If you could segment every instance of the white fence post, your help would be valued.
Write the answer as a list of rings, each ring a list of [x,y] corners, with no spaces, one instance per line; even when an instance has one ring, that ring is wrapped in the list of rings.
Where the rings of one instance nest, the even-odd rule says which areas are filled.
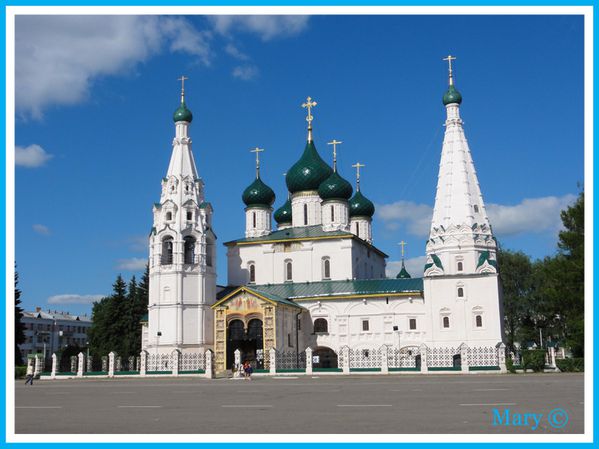
[[[496,346],[497,351],[499,368],[501,373],[507,373],[506,360],[506,346],[503,342],[499,342]]]
[[[42,371],[42,357],[40,354],[36,354],[35,356],[34,369],[34,376],[35,378],[39,377]]]
[[[462,343],[459,348],[460,354],[461,368],[461,372],[464,373],[468,374],[469,372],[468,347],[466,343]]]
[[[148,352],[144,350],[140,352],[140,376],[145,376],[147,372],[147,360]]]
[[[420,347],[421,367],[421,373],[428,373],[428,362],[427,358],[428,354],[428,348],[426,344],[422,343]]]
[[[213,353],[210,349],[205,352],[205,377],[209,379],[210,379],[214,378],[213,367]]]
[[[381,373],[383,374],[387,374],[389,373],[388,364],[388,346],[386,345],[382,345],[380,349],[381,361]]]
[[[343,355],[342,360],[343,358],[343,367],[342,365],[343,374],[349,374],[350,372],[350,350],[348,346],[341,347],[341,351]]]
[[[556,354],[555,347],[551,346],[552,347],[549,347],[550,362],[550,366],[554,368],[555,370],[556,366]]]
[[[306,365],[306,369],[305,373],[310,375],[313,374],[313,363],[312,356],[313,358],[313,353],[312,349],[309,347],[305,349]]]
[[[115,353],[111,351],[108,356],[109,357],[108,372],[108,377],[114,377],[115,361],[116,354]]]
[[[81,352],[80,352],[77,357],[78,357],[77,377],[83,377],[84,368],[85,358],[84,354]]]
[[[179,365],[180,361],[181,353],[178,349],[175,349],[171,354],[172,375],[177,376],[179,375]]]
[[[270,363],[270,374],[276,374],[276,352],[275,348],[271,348],[269,351]]]
[[[56,353],[53,353],[51,357],[52,362],[51,377],[52,378],[54,379],[56,377],[57,367],[57,357]]]

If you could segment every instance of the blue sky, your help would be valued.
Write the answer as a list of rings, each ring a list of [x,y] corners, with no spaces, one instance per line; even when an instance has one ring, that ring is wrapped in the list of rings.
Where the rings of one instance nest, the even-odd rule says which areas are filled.
[[[555,252],[560,210],[573,201],[583,180],[583,20],[581,16],[219,16],[53,17],[34,16],[16,18],[16,258],[25,308],[38,306],[80,313],[91,310],[91,300],[109,293],[116,274],[137,275],[147,255],[146,237],[152,225],[151,205],[160,198],[160,182],[167,169],[174,129],[171,116],[178,103],[180,74],[186,74],[187,104],[194,114],[191,132],[198,169],[206,184],[206,196],[215,208],[214,225],[220,243],[242,236],[245,227],[241,192],[253,180],[254,164],[250,148],[257,146],[267,149],[262,155],[262,179],[277,192],[276,208],[286,197],[283,174],[300,156],[306,139],[305,112],[300,106],[308,95],[316,99],[314,130],[316,146],[325,160],[332,158],[327,142],[335,138],[344,142],[339,148],[339,171],[346,179],[355,180],[352,163],[363,162],[362,191],[378,206],[374,224],[374,243],[389,255],[389,274],[398,272],[399,240],[408,241],[406,259],[414,275],[421,266],[434,198],[445,116],[441,98],[447,86],[447,68],[443,56],[454,54],[456,85],[463,95],[462,116],[490,219],[501,245],[541,258]],[[226,284],[225,247],[218,245],[218,283]]]

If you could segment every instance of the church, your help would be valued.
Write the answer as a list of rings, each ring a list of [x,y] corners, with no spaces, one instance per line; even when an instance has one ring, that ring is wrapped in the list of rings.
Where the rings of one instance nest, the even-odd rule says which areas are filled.
[[[461,95],[455,86],[452,65],[453,57],[449,55],[449,86],[441,101],[446,109],[445,134],[442,146],[434,208],[429,238],[425,243],[427,261],[421,278],[412,278],[403,265],[397,278],[386,278],[386,254],[374,243],[372,230],[375,206],[368,196],[367,186],[360,186],[360,163],[356,163],[356,189],[344,177],[336,162],[336,140],[329,142],[333,147],[332,166],[320,156],[313,135],[313,110],[317,104],[310,96],[302,106],[307,112],[307,137],[303,151],[286,172],[285,202],[274,211],[275,193],[260,177],[260,148],[255,148],[256,168],[255,177],[242,194],[245,211],[245,234],[224,244],[227,250],[228,278],[226,287],[217,285],[215,264],[216,254],[216,233],[212,225],[213,206],[206,199],[203,182],[196,169],[189,130],[193,117],[185,102],[184,76],[180,104],[174,115],[175,131],[172,153],[166,176],[162,179],[160,201],[153,206],[153,225],[149,238],[150,287],[147,322],[142,323],[142,349],[151,354],[192,353],[213,350],[216,371],[226,371],[235,363],[235,351],[259,369],[269,369],[271,348],[289,359],[293,368],[305,363],[305,349],[312,349],[314,367],[337,368],[342,347],[362,362],[374,357],[383,345],[409,357],[416,363],[419,347],[446,348],[451,357],[464,344],[473,349],[494,347],[503,340],[502,296],[496,259],[497,246],[486,211],[460,114]]]

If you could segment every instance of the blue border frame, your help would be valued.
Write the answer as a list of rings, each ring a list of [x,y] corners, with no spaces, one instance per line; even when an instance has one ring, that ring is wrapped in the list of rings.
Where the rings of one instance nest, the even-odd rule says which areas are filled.
[[[293,0],[286,2],[271,0],[257,0],[253,1],[235,0],[224,1],[178,0],[171,2],[164,0],[93,0],[87,3],[80,0],[59,0],[55,2],[40,0],[5,0],[1,9],[0,25],[2,34],[2,45],[0,49],[2,64],[1,81],[4,88],[0,94],[5,106],[0,112],[0,116],[5,124],[0,132],[2,141],[6,141],[6,6],[274,6],[278,5],[293,6],[593,6],[593,19],[598,18],[599,6],[591,0],[582,1],[552,0],[527,0],[523,1],[511,0],[495,0],[485,3],[480,0],[458,0],[454,2],[446,0],[428,1],[419,2],[412,0],[376,0],[370,3],[365,0]],[[496,447],[518,449],[527,447],[529,443],[265,443],[243,442],[254,447],[268,445],[268,446],[289,445],[316,448],[343,448],[350,444],[354,446],[395,445],[402,444],[403,447],[426,448],[443,445],[457,448],[465,444],[472,446],[492,444]],[[207,449],[238,446],[240,443],[81,443],[11,443],[24,447],[68,445],[81,444],[91,448],[113,445],[124,448],[136,445],[200,444]],[[596,108],[599,97],[598,83],[595,83],[599,67],[597,56],[599,45],[596,22],[594,23],[593,46],[593,67],[594,75],[593,84],[594,94],[593,98],[594,130],[599,130],[599,119]],[[0,243],[0,250],[6,256],[6,225],[7,220],[6,201],[6,178],[0,189],[1,194],[0,203],[1,214],[0,225],[0,234],[5,236]],[[6,336],[2,333],[0,348],[0,375],[5,387],[7,382]],[[6,398],[6,388],[1,388],[0,399],[3,405],[0,412],[3,424],[0,431],[0,441],[6,445]],[[595,357],[593,384],[594,388],[593,407],[597,398],[597,373],[599,369],[599,357]],[[554,445],[584,447],[592,447],[592,443],[547,443]],[[598,442],[599,422],[595,413],[593,441]],[[1,176],[5,178],[6,168],[6,152],[0,163]],[[0,309],[0,321],[6,323],[6,303]],[[593,201],[593,216],[595,220],[593,231],[597,229],[596,201]],[[599,279],[599,268],[596,263],[593,270],[593,279]],[[595,305],[594,322],[599,322],[599,305]],[[6,274],[6,257],[0,260],[0,266]],[[595,240],[592,250],[595,255],[599,246],[599,241]],[[593,174],[599,166],[599,161],[595,158],[593,166]],[[7,288],[5,275],[2,282],[3,292]],[[597,335],[593,335],[594,345],[599,347]],[[592,186],[594,194],[596,190],[594,182]]]

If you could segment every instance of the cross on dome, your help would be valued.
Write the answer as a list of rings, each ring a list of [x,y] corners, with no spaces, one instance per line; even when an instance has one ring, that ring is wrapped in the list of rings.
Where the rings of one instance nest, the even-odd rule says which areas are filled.
[[[184,84],[185,80],[188,80],[189,78],[183,75],[177,80],[181,81],[181,102],[185,101],[184,100],[185,91],[184,90]]]
[[[402,261],[404,258],[404,247],[408,244],[403,240],[397,244],[400,246],[401,246],[401,255]]]
[[[311,109],[317,105],[317,102],[312,100],[312,98],[308,96],[305,103],[301,104],[302,108],[307,108],[308,116],[307,114],[306,120],[308,123],[308,142],[312,141],[312,123],[313,117],[311,114]]]
[[[457,58],[451,55],[449,55],[445,58],[443,58],[444,61],[448,61],[449,73],[449,84],[450,86],[453,85],[453,76],[452,61],[456,60]]]
[[[337,155],[336,146],[343,143],[342,141],[338,141],[335,139],[331,140],[333,141],[326,143],[329,145],[333,145],[333,168],[336,173],[337,170]]]
[[[356,190],[359,191],[360,191],[360,168],[365,167],[365,164],[362,164],[358,162],[351,167],[356,168]]]
[[[259,178],[260,166],[259,154],[264,151],[266,151],[264,149],[257,147],[254,148],[249,151],[256,154],[256,178]]]

